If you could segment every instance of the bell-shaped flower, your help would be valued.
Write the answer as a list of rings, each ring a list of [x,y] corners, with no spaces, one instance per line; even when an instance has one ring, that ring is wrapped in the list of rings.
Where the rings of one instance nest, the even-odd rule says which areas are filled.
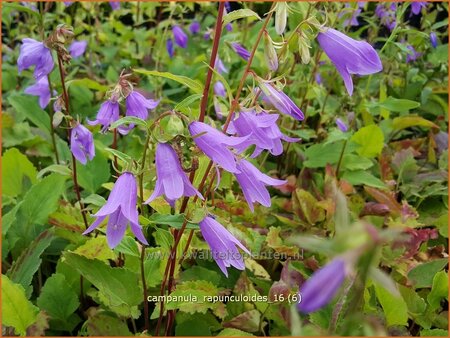
[[[321,47],[333,63],[343,79],[349,95],[352,95],[353,91],[353,83],[351,74],[366,75],[376,73],[382,70],[382,63],[375,49],[368,43],[364,41],[357,41],[334,29],[329,28],[324,32],[318,34],[317,38]]]
[[[138,212],[136,208],[137,192],[136,180],[133,174],[129,172],[124,172],[117,180],[111,192],[105,205],[93,216],[98,218],[93,223],[83,234],[84,235],[94,230],[108,217],[106,232],[107,241],[110,248],[114,248],[119,244],[123,237],[128,224],[130,224],[131,230],[138,240],[143,244],[148,245],[138,220]]]
[[[421,13],[422,8],[424,8],[428,5],[426,1],[413,1],[415,2],[411,2],[411,10],[412,14],[417,15]]]
[[[242,159],[239,161],[237,167],[240,173],[235,173],[236,178],[241,187],[242,191],[251,211],[254,211],[253,203],[258,202],[264,206],[270,207],[271,203],[270,195],[265,185],[277,186],[286,184],[287,181],[272,178],[262,173],[248,161]]]
[[[37,80],[38,79],[49,74],[52,70],[54,66],[51,50],[46,47],[44,43],[28,38],[26,38],[21,41],[23,42],[20,48],[20,53],[17,62],[19,73],[35,65],[34,76]]]
[[[40,97],[39,98],[39,103],[41,108],[43,109],[47,106],[50,101],[51,97],[50,89],[47,77],[46,76],[39,78],[36,82],[36,83],[26,88],[24,91],[27,95],[28,94]]]
[[[111,5],[112,10],[118,10],[120,7],[120,1],[109,1],[110,7]]]
[[[235,155],[228,147],[238,146],[246,143],[250,145],[247,141],[248,137],[231,137],[204,123],[195,121],[189,124],[188,129],[198,147],[213,161],[229,172],[234,173],[238,172],[236,165],[236,159]]]
[[[81,41],[73,41],[69,47],[68,50],[72,58],[77,58],[81,56],[85,53],[88,42],[84,40],[79,40]]]
[[[276,123],[279,116],[278,114],[270,114],[263,112],[258,114],[253,111],[248,111],[244,112],[240,112],[239,116],[232,121],[227,129],[227,133],[232,134],[236,134],[242,137],[249,135],[248,143],[250,142],[256,146],[254,152],[251,156],[253,158],[259,155],[264,150],[268,150],[272,155],[277,156],[283,152],[282,140],[289,142],[296,142],[300,140],[296,138],[291,138],[283,134]],[[244,151],[245,147],[236,146],[235,149],[240,153]]]
[[[143,95],[133,89],[126,98],[126,116],[133,116],[145,120],[148,118],[148,110],[156,108],[159,103],[159,100],[146,99]],[[134,124],[130,124],[129,126],[121,125],[118,129],[121,134],[127,134],[130,130],[134,128]]]
[[[184,31],[178,25],[174,25],[172,29],[173,36],[176,44],[182,48],[186,48],[187,47],[188,37]]]
[[[337,126],[342,132],[346,132],[348,131],[348,127],[346,123],[341,119],[340,118],[336,118],[336,122],[335,120]]]
[[[226,91],[224,86],[222,82],[221,81],[217,81],[214,85],[214,94],[218,96],[225,97],[226,97]]]
[[[72,153],[77,160],[84,165],[87,163],[87,159],[92,160],[95,155],[95,149],[94,145],[93,136],[91,132],[85,127],[81,124],[78,123],[71,131],[70,144],[70,148]]]
[[[407,45],[407,49],[409,50],[406,56],[406,62],[409,63],[416,61],[416,60],[422,56],[422,53],[416,51],[416,49],[411,45]]]
[[[241,57],[246,61],[248,61],[250,57],[250,52],[237,42],[232,42],[231,45],[232,49]]]
[[[430,35],[430,41],[433,48],[437,48],[438,43],[437,36],[435,32],[431,32]]]
[[[227,268],[232,266],[239,270],[245,270],[245,265],[242,256],[237,247],[241,248],[245,252],[250,255],[250,251],[224,227],[211,216],[206,216],[199,224],[201,233],[211,250],[212,256],[223,273],[228,277],[228,273]]]
[[[273,86],[269,83],[262,80],[258,82],[261,89],[264,94],[264,99],[275,107],[279,111],[284,114],[291,116],[297,120],[304,120],[304,114],[296,104],[283,92],[278,90]]]
[[[168,53],[170,58],[173,58],[174,54],[174,48],[173,41],[170,37],[166,42],[166,49]]]
[[[221,59],[217,56],[216,59],[215,64],[215,68],[219,74],[226,73],[228,73],[228,69],[225,66]]]
[[[198,21],[194,21],[190,24],[189,29],[189,30],[192,34],[196,34],[200,32],[200,23]]]
[[[88,125],[93,125],[102,124],[102,132],[106,132],[110,125],[119,119],[119,102],[108,100],[102,104],[98,112],[95,120],[93,121],[88,120]]]
[[[318,310],[330,303],[343,283],[345,279],[347,272],[346,264],[344,260],[337,258],[318,270],[301,286],[300,291],[301,301],[297,306],[299,310],[304,313],[310,313]]]
[[[151,196],[145,203],[146,205],[159,196],[164,195],[167,201],[173,206],[177,199],[183,196],[191,196],[196,195],[203,200],[203,197],[197,189],[195,189],[181,166],[179,157],[171,146],[166,143],[157,143],[155,160],[156,164],[156,173],[157,179],[155,189]]]

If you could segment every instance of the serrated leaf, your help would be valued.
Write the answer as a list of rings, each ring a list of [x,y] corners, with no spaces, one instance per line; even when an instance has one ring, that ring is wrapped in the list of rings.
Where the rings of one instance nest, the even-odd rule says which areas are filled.
[[[104,183],[108,182],[110,175],[110,166],[107,159],[101,152],[97,152],[95,157],[92,160],[87,162],[86,165],[78,165],[78,181],[81,187],[82,187],[91,193],[95,193],[102,185]]]
[[[71,288],[67,288],[67,282],[63,274],[55,273],[47,279],[36,302],[40,308],[46,311],[46,313],[50,315],[52,319],[58,319],[64,321],[68,319],[76,310],[80,304],[76,293]]]
[[[86,243],[77,248],[74,252],[79,255],[83,256],[89,259],[97,259],[102,261],[106,261],[109,259],[115,260],[116,256],[112,250],[109,247],[105,236],[99,236],[97,237],[89,238]]]
[[[230,12],[223,17],[223,26],[224,26],[233,21],[244,18],[254,18],[260,20],[261,20],[260,16],[256,13],[249,9],[245,8],[243,9],[235,10],[231,12]]]
[[[19,114],[25,117],[39,128],[43,132],[50,136],[50,118],[48,114],[39,106],[37,98],[29,95],[23,94],[15,94],[8,97],[8,101],[10,105],[14,107]]]
[[[381,152],[384,146],[384,136],[381,128],[374,124],[367,126],[360,129],[352,136],[351,140],[361,146],[357,150],[358,154],[365,157],[373,157],[378,156]]]
[[[126,323],[120,319],[114,316],[110,313],[104,312],[97,313],[86,321],[86,325],[87,331],[89,336],[132,336],[131,332],[130,332]]]
[[[25,291],[21,285],[13,283],[6,275],[2,275],[1,281],[2,301],[2,325],[13,327],[19,335],[24,336],[26,335],[26,329],[36,321],[39,309],[30,302],[25,295]]]
[[[134,72],[150,76],[154,76],[166,78],[172,80],[173,80],[189,88],[194,92],[200,95],[203,91],[203,85],[199,82],[191,79],[185,76],[176,75],[168,72],[151,71],[143,69],[133,69]]]

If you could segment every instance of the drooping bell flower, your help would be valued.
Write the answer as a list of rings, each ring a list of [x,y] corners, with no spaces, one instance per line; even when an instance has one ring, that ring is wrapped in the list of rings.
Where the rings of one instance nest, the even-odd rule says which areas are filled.
[[[421,13],[422,8],[424,8],[428,5],[427,2],[417,1],[413,1],[415,2],[411,2],[411,10],[412,14],[417,15]]]
[[[166,49],[168,53],[170,58],[173,58],[174,54],[174,48],[173,41],[170,37],[166,42]]]
[[[237,167],[240,173],[235,173],[236,178],[241,187],[242,191],[251,211],[254,212],[254,203],[258,202],[264,206],[269,207],[271,206],[271,202],[270,195],[265,185],[277,186],[286,184],[287,180],[280,180],[272,178],[262,173],[251,163],[243,159],[241,159],[238,163]]]
[[[94,230],[108,217],[106,232],[107,241],[110,248],[114,248],[119,244],[123,237],[128,224],[129,224],[132,232],[141,243],[148,245],[138,220],[138,212],[136,208],[137,192],[136,180],[134,176],[131,172],[124,172],[117,180],[111,192],[105,205],[93,216],[97,218],[93,223],[83,234],[84,235]]]
[[[223,97],[226,97],[226,91],[224,86],[222,82],[221,81],[217,81],[214,85],[214,91],[215,95]]]
[[[348,131],[348,127],[346,123],[341,119],[340,118],[336,118],[336,122],[335,120],[337,126],[342,132],[346,132]]]
[[[250,57],[250,52],[241,45],[239,43],[233,42],[231,45],[232,49],[242,58],[246,61],[248,61]]]
[[[200,31],[200,23],[198,21],[194,21],[190,24],[189,28],[189,32],[190,30],[191,34],[198,34]]]
[[[340,18],[342,17],[351,11],[351,16],[344,21],[343,24],[344,27],[351,26],[359,26],[358,17],[360,15],[361,11],[359,4],[357,9],[353,9],[348,2],[345,5],[346,10],[342,11],[338,16]]]
[[[175,43],[182,48],[186,48],[187,47],[188,37],[182,29],[178,25],[174,25],[176,26],[173,26],[172,31]]]
[[[397,5],[396,3],[392,3],[387,7],[386,8],[386,3],[380,3],[376,6],[375,11],[375,15],[379,18],[381,19],[381,23],[385,26],[391,31],[395,28],[396,24],[396,13]]]
[[[199,224],[202,235],[209,246],[213,257],[219,267],[226,277],[228,277],[228,273],[227,268],[232,266],[239,270],[245,270],[245,265],[242,256],[237,247],[241,248],[245,252],[250,255],[250,251],[224,227],[211,216],[206,216]]]
[[[431,32],[430,35],[430,41],[433,48],[437,48],[438,43],[436,34],[435,32]]]
[[[151,196],[145,203],[146,205],[159,196],[164,195],[167,201],[174,207],[176,200],[183,196],[191,196],[196,195],[203,200],[203,197],[197,189],[195,189],[181,166],[179,157],[170,145],[166,143],[157,143],[155,159],[156,167],[156,173],[157,179],[155,189]]]
[[[85,127],[81,124],[78,123],[71,131],[70,146],[71,151],[74,156],[78,161],[84,165],[87,163],[87,159],[92,160],[95,155],[95,149],[94,145],[93,136],[91,132]]]
[[[304,120],[304,114],[300,109],[284,92],[277,90],[274,86],[269,83],[262,80],[263,81],[259,81],[259,85],[263,93],[266,100],[282,113],[291,116],[297,120]]]
[[[345,280],[346,274],[346,263],[341,259],[336,258],[326,265],[318,270],[304,283],[300,289],[301,301],[297,306],[299,311],[303,313],[310,313],[318,310],[330,303]]]
[[[102,132],[106,132],[110,125],[119,119],[119,103],[114,100],[107,100],[101,105],[96,117],[96,119],[92,121],[88,120],[88,125],[93,125],[102,124]]]
[[[69,46],[68,50],[72,58],[77,58],[83,55],[84,54],[88,43],[84,40],[80,40],[82,41],[73,41],[71,45]]]
[[[407,48],[409,51],[406,56],[406,62],[409,63],[416,61],[417,59],[421,57],[422,53],[416,51],[414,47],[412,45],[408,45]]]
[[[46,76],[44,76],[36,80],[36,83],[26,88],[24,91],[27,94],[40,97],[39,98],[39,104],[42,109],[44,109],[49,103],[51,98],[51,94],[49,85],[48,80]]]
[[[270,114],[263,112],[258,114],[253,111],[249,111],[245,112],[240,112],[239,117],[235,118],[228,126],[227,133],[232,134],[236,134],[241,137],[249,136],[248,142],[249,142],[255,145],[255,149],[251,157],[253,158],[260,155],[263,150],[268,150],[272,155],[277,156],[283,152],[282,140],[289,142],[296,142],[300,140],[296,138],[291,138],[283,134],[276,123],[279,116],[278,114]],[[240,153],[242,152],[247,148],[236,146],[235,149]]]
[[[375,49],[368,43],[364,41],[357,41],[334,29],[329,28],[324,32],[318,34],[317,38],[321,47],[333,63],[343,79],[348,93],[352,96],[353,90],[353,83],[351,74],[366,75],[376,73],[382,70],[382,63]]]
[[[146,99],[143,95],[133,89],[126,98],[126,109],[125,116],[133,116],[145,120],[148,118],[148,110],[152,110],[152,109],[156,108],[159,103],[159,100]],[[128,126],[122,125],[118,127],[119,132],[123,135],[127,135],[130,130],[134,128],[135,125],[131,123]]]
[[[110,7],[111,5],[112,10],[118,10],[120,7],[120,1],[109,1]]]
[[[219,74],[226,73],[228,73],[228,69],[225,66],[221,59],[217,56],[216,59],[215,64],[215,68]]]
[[[226,135],[214,128],[204,123],[195,121],[189,124],[188,129],[196,144],[205,154],[207,156],[213,161],[229,172],[234,173],[238,172],[236,165],[236,159],[234,154],[228,147],[238,146],[247,142],[248,137],[231,137]]]
[[[219,120],[222,120],[224,118],[221,106],[219,101],[215,96],[213,99],[213,103],[216,115]]]
[[[31,66],[35,66],[34,75],[35,78],[38,79],[49,74],[52,70],[54,66],[51,50],[46,47],[44,43],[28,38],[26,38],[21,41],[23,42],[20,48],[20,53],[17,62],[19,74],[24,70],[30,68]]]

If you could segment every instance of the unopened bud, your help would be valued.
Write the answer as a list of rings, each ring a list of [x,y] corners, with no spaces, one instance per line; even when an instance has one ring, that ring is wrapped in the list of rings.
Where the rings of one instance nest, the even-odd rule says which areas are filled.
[[[56,111],[53,115],[52,124],[53,128],[57,128],[61,123],[64,117],[64,114],[60,111]]]
[[[275,7],[275,29],[277,33],[277,34],[282,35],[286,27],[288,12],[287,2],[278,2]]]
[[[270,70],[275,71],[278,69],[278,59],[276,51],[272,40],[267,31],[264,35],[264,43],[265,41],[264,48],[264,54],[266,62],[267,63]]]
[[[310,48],[309,41],[305,35],[303,34],[300,35],[298,40],[299,46],[299,52],[303,64],[307,64],[309,63],[311,58],[310,53]]]

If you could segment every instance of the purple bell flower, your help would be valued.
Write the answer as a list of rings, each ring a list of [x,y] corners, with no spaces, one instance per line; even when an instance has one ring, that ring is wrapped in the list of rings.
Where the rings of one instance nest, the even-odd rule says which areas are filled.
[[[296,142],[300,140],[296,138],[291,138],[283,134],[276,123],[279,116],[278,114],[268,114],[264,112],[258,114],[253,111],[249,111],[245,112],[240,112],[239,117],[232,121],[227,129],[227,133],[232,134],[236,134],[241,137],[249,136],[248,142],[256,145],[256,147],[251,157],[253,158],[260,155],[263,150],[268,150],[272,155],[277,156],[283,152],[283,146],[281,140],[289,142]],[[246,147],[236,146],[235,149],[240,153],[244,151]]]
[[[224,86],[222,82],[221,81],[217,81],[214,85],[214,91],[215,95],[223,97],[226,97],[226,91]]]
[[[417,1],[413,1],[415,2],[411,2],[411,10],[412,14],[417,15],[421,13],[422,8],[424,8],[428,6],[427,2]]]
[[[351,11],[351,16],[344,21],[343,24],[344,27],[351,26],[359,26],[358,17],[361,13],[361,8],[353,9],[350,7],[350,4],[346,3],[345,6],[349,10]],[[344,11],[340,13],[338,17],[340,18],[346,14],[347,12],[348,11]]]
[[[138,240],[143,244],[148,245],[138,220],[138,213],[136,208],[137,192],[136,180],[133,174],[129,172],[124,172],[117,180],[111,192],[105,205],[93,216],[97,218],[91,226],[87,230],[83,232],[83,235],[89,233],[98,227],[105,218],[108,217],[108,222],[106,232],[107,241],[110,248],[114,248],[119,244],[123,237],[128,224],[130,224],[131,230]]]
[[[132,116],[137,117],[145,121],[148,117],[148,110],[156,108],[159,103],[159,100],[146,99],[143,95],[138,92],[134,90],[126,97],[126,111],[125,116]],[[128,134],[129,131],[134,128],[134,124],[130,124],[129,126],[122,125],[118,127],[119,132],[124,135]]]
[[[430,41],[433,48],[437,48],[438,43],[436,34],[435,32],[431,32],[430,35]]]
[[[68,51],[69,51],[72,58],[77,58],[83,55],[84,54],[88,43],[87,42],[87,41],[82,40],[80,41],[75,41],[69,46]]]
[[[70,144],[70,148],[72,153],[77,160],[84,165],[87,163],[87,159],[92,160],[95,155],[95,149],[94,145],[93,136],[91,132],[85,127],[81,124],[78,123],[76,127],[72,128],[71,133]]]
[[[238,146],[246,142],[247,142],[248,137],[231,137],[226,135],[214,128],[204,123],[195,121],[190,123],[188,127],[189,131],[198,147],[212,160],[229,172],[234,173],[238,172],[236,165],[236,159],[234,153],[227,146]]]
[[[238,250],[237,247],[241,248],[245,252],[250,255],[250,251],[224,227],[211,216],[206,216],[199,224],[202,235],[209,246],[213,257],[219,267],[226,277],[228,277],[228,273],[227,268],[232,266],[239,270],[244,270],[245,266],[242,255]]]
[[[380,59],[374,48],[368,43],[364,41],[357,41],[334,29],[329,28],[323,33],[319,33],[317,38],[321,47],[333,63],[343,79],[348,93],[352,96],[353,90],[353,83],[351,74],[366,75],[372,74],[381,71],[383,67]]]
[[[273,86],[269,83],[264,81],[260,81],[259,85],[263,93],[266,100],[282,113],[291,116],[297,120],[304,120],[304,114],[296,104],[283,92],[278,90]]]
[[[231,11],[231,6],[229,2],[230,1],[225,1],[225,5],[224,3],[226,11],[229,12]]]
[[[233,30],[232,24],[230,23],[229,23],[225,25],[226,30],[230,32],[231,31]]]
[[[111,5],[112,10],[116,10],[120,9],[120,1],[109,1],[110,7]]]
[[[317,271],[304,283],[300,289],[301,301],[297,306],[299,310],[304,313],[310,313],[318,310],[327,305],[332,300],[344,281],[346,276],[346,263],[341,259],[335,259]]]
[[[195,189],[181,166],[179,157],[170,145],[166,143],[158,143],[155,156],[157,181],[156,182],[155,190],[145,204],[149,203],[159,196],[164,194],[167,201],[173,206],[174,206],[176,200],[182,196],[191,196],[196,195],[203,200],[203,197],[197,189]]]
[[[88,120],[88,125],[93,125],[102,124],[102,132],[106,132],[110,125],[119,119],[119,106],[118,102],[110,100],[106,100],[100,107],[95,120],[93,121]]]
[[[241,45],[239,43],[233,42],[231,45],[232,49],[241,57],[246,61],[248,61],[250,57],[250,52]]]
[[[189,28],[189,32],[190,30],[191,34],[198,34],[200,31],[200,23],[198,21],[194,21],[190,24]]]
[[[25,93],[30,95],[39,96],[39,104],[42,109],[43,109],[49,104],[51,97],[50,89],[47,77],[45,76],[36,80],[36,83],[28,87],[24,90]]]
[[[174,48],[173,41],[170,37],[166,42],[166,49],[168,53],[170,58],[173,58],[174,54]]]
[[[422,53],[416,51],[414,47],[412,45],[408,45],[407,48],[410,52],[407,53],[406,58],[406,62],[408,63],[416,61],[417,59],[421,57]]]
[[[31,66],[35,66],[34,75],[35,78],[38,79],[49,74],[52,70],[54,65],[51,50],[45,46],[43,42],[40,42],[30,38],[26,38],[21,41],[23,42],[20,48],[20,53],[17,62],[19,74],[24,70],[30,68]]]
[[[342,132],[346,132],[348,131],[348,127],[345,122],[341,119],[340,118],[336,118],[336,122],[335,120],[337,126]]]
[[[177,25],[174,25],[172,29],[174,39],[176,44],[182,48],[186,48],[187,47],[188,37],[182,29]]]
[[[395,28],[396,24],[396,10],[397,6],[395,2],[391,4],[387,8],[385,3],[380,3],[376,6],[375,11],[375,15],[379,18],[381,19],[381,23],[385,26],[391,31]]]
[[[216,59],[215,64],[215,68],[219,74],[226,73],[228,73],[228,69],[225,66],[221,59],[217,56]]]
[[[270,207],[271,203],[270,195],[265,185],[277,186],[286,184],[288,181],[275,179],[262,173],[252,164],[242,158],[237,165],[239,173],[235,173],[236,178],[241,187],[242,191],[251,211],[254,212],[253,202],[258,202],[264,206]]]
[[[63,1],[63,2],[65,5],[67,7],[71,6],[73,3],[73,1]]]

